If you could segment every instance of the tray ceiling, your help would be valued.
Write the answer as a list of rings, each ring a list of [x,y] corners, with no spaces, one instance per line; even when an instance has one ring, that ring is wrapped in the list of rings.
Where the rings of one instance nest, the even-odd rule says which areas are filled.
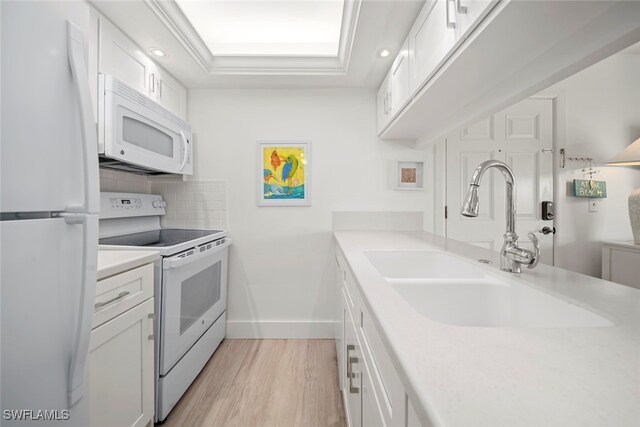
[[[361,4],[361,0],[318,0],[308,1],[266,0],[219,0],[208,2],[185,0],[144,0],[149,7],[182,44],[201,67],[209,74],[304,74],[317,75],[346,73],[350,57]]]

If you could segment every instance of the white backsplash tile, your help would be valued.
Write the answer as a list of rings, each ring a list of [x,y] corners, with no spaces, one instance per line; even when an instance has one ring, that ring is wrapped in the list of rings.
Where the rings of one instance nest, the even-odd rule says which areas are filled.
[[[146,176],[124,172],[104,169],[100,169],[100,192],[119,192],[142,193],[150,193],[151,186]]]
[[[178,228],[223,229],[227,228],[227,200],[226,181],[183,181],[178,178],[174,180],[165,179],[159,180],[148,179],[146,176],[104,169],[100,169],[100,191],[115,192],[149,193],[162,195],[167,204],[166,213],[161,219],[162,227]]]
[[[151,181],[151,193],[162,195],[167,204],[166,209],[166,214],[161,220],[161,225],[165,227],[177,228],[222,229],[227,228],[226,197],[226,181]]]
[[[423,212],[405,212],[399,211],[377,212],[339,212],[333,211],[333,231],[423,231]]]

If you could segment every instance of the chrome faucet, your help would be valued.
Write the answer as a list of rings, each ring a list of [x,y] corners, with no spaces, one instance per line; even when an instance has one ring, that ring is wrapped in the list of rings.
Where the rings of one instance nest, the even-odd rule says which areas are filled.
[[[492,168],[498,169],[502,174],[505,179],[506,187],[506,231],[504,235],[504,242],[501,251],[501,270],[514,273],[520,273],[522,264],[526,265],[529,269],[536,267],[539,261],[540,255],[540,249],[539,242],[534,233],[530,232],[528,236],[534,246],[534,251],[518,247],[518,236],[515,231],[515,180],[513,172],[505,163],[495,160],[489,160],[480,164],[473,173],[470,185],[464,205],[461,214],[467,217],[477,217],[479,209],[478,191],[482,177],[486,171]]]

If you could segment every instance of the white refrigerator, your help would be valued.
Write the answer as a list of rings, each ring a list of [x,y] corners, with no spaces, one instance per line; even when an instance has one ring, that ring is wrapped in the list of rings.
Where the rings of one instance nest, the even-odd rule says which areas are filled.
[[[87,37],[89,26],[89,7],[85,1],[1,1],[0,6],[1,33],[0,114],[0,381],[0,426],[56,425],[85,427],[89,425],[87,362],[96,280],[98,233],[99,187],[96,133],[87,73]]]

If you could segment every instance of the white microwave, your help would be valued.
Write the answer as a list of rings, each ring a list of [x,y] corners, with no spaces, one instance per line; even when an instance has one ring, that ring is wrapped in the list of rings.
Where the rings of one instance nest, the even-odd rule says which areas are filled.
[[[191,125],[157,103],[110,75],[100,74],[98,89],[98,146],[100,167],[150,175],[167,174],[193,175],[193,154]]]

